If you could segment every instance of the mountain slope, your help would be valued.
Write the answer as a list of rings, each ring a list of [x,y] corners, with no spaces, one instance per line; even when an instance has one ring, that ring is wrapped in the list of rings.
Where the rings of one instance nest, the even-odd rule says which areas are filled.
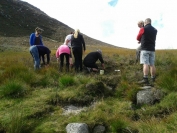
[[[44,38],[45,37],[49,38],[58,42],[63,42],[66,35],[70,33],[70,32],[74,30],[72,28],[57,20],[53,18],[52,18],[39,9],[29,4],[29,3],[18,0],[1,0],[0,3],[0,36],[9,37],[13,37],[28,36],[33,32],[34,32],[35,27],[39,26],[40,27],[45,30],[42,34]],[[93,45],[106,45],[110,46],[112,45],[96,40],[91,38],[85,35],[84,36],[84,37],[86,44]]]

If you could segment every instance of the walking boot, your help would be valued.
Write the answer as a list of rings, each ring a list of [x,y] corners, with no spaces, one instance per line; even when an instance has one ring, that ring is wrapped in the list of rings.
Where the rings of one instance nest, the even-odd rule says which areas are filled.
[[[149,85],[149,83],[148,78],[144,78],[143,76],[143,80],[139,81],[138,80],[138,84]]]

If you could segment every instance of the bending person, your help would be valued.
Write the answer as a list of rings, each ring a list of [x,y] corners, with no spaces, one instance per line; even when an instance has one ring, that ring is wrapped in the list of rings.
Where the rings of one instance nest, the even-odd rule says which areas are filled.
[[[66,68],[68,72],[69,70],[69,63],[70,53],[70,49],[65,43],[60,46],[59,47],[56,52],[56,54],[57,62],[60,58],[60,68],[59,66],[60,70],[61,71],[62,71],[64,62],[64,56],[66,60]]]
[[[84,59],[83,63],[86,68],[87,66],[87,68],[89,72],[93,71],[97,72],[98,71],[98,67],[96,63],[98,59],[100,61],[103,69],[104,69],[104,61],[102,57],[102,51],[100,50],[98,50],[94,52],[90,52]]]
[[[31,54],[34,59],[34,68],[35,70],[40,68],[40,57],[42,57],[43,63],[43,64],[48,66],[50,61],[50,54],[51,52],[47,47],[38,45],[35,45],[31,46],[29,50]],[[45,63],[45,58],[44,57],[45,53],[47,56],[47,63]]]

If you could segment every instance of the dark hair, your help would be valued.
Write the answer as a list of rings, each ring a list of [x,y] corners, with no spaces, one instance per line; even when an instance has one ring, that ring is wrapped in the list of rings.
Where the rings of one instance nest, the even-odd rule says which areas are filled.
[[[37,28],[36,26],[35,31],[42,31],[40,32],[44,31],[44,30],[38,27]]]

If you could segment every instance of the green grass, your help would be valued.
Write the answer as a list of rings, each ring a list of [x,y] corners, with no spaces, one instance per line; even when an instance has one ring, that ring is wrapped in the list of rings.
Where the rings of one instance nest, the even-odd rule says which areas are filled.
[[[142,105],[140,108],[135,106],[132,110],[132,103],[136,104],[136,94],[139,88],[135,83],[141,76],[142,70],[141,65],[135,64],[133,62],[133,50],[108,49],[105,47],[103,56],[105,60],[105,75],[99,75],[99,73],[75,73],[73,70],[68,73],[64,72],[62,73],[58,71],[58,65],[53,59],[49,67],[44,67],[38,71],[34,71],[32,59],[30,54],[25,52],[9,52],[7,51],[0,54],[0,101],[0,132],[5,132],[14,133],[23,132],[28,133],[32,132],[36,133],[40,132],[45,133],[62,132],[66,132],[65,128],[68,123],[75,122],[83,122],[87,124],[91,132],[96,125],[102,125],[106,127],[106,132],[115,132],[126,133],[124,132],[141,133],[165,133],[176,132],[177,105],[176,76],[177,71],[176,66],[176,51],[163,51],[157,51],[157,57],[156,67],[158,75],[155,87],[164,92],[164,97],[160,101],[153,105]],[[68,105],[74,105],[86,108],[78,114],[63,115],[63,107]],[[122,73],[115,73],[114,69],[120,69]],[[171,55],[173,55],[173,60]]]
[[[28,87],[24,85],[18,81],[13,81],[9,80],[8,82],[4,83],[4,85],[0,86],[0,93],[1,97],[15,97],[13,98],[22,96],[26,93],[27,93],[28,88],[26,88]]]

